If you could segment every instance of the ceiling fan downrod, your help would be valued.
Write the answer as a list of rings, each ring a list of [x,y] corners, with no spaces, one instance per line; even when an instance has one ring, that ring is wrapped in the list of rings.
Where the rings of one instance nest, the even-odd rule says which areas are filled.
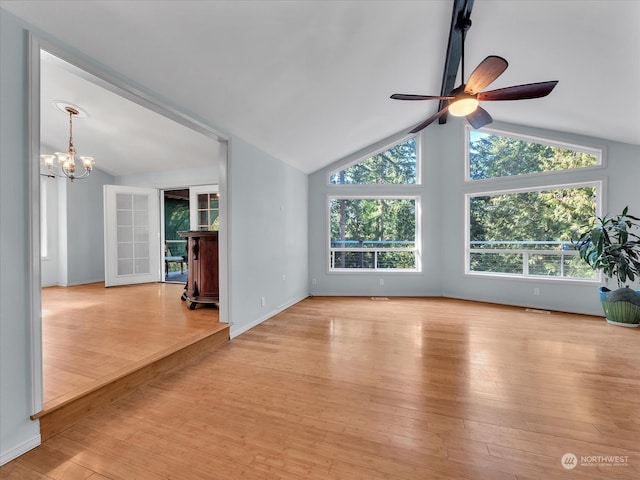
[[[466,34],[472,24],[470,17],[471,11],[461,11],[458,19],[456,23],[456,29],[460,31],[461,35],[461,84],[464,85],[465,77],[464,67],[465,65],[465,44]]]

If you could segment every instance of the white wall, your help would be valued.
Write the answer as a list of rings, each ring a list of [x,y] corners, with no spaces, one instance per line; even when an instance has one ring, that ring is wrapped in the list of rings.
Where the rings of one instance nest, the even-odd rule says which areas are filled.
[[[30,301],[28,293],[30,289],[29,246],[29,219],[28,158],[27,41],[22,25],[17,18],[0,9],[0,125],[0,266],[0,362],[0,465],[39,443],[39,423],[30,420],[32,400],[30,330]]]
[[[230,212],[229,216],[231,269],[230,278],[231,309],[230,314],[232,338],[307,296],[308,262],[307,214],[308,200],[307,175],[270,156],[238,138],[233,138],[231,145],[231,160],[229,167]],[[265,300],[265,306],[261,301],[263,296]]]
[[[191,169],[181,169],[169,171],[128,175],[115,177],[115,185],[146,187],[162,189],[183,188],[190,186],[201,185],[218,184],[220,179],[219,172],[219,159],[212,159],[211,166],[205,168]],[[222,144],[212,139],[212,151],[220,149]]]

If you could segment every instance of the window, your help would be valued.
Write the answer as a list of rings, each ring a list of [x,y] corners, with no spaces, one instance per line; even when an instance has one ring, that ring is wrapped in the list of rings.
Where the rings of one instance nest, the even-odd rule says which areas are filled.
[[[478,131],[467,128],[468,138],[467,179],[472,186],[475,180],[481,180],[466,197],[467,244],[466,249],[466,274],[499,275],[562,279],[596,280],[596,276],[592,269],[581,260],[572,243],[572,235],[583,228],[601,209],[602,179],[565,184],[559,180],[564,173],[571,170],[575,172],[602,165],[604,150],[486,129]],[[516,177],[527,175],[526,188],[516,188],[523,183]],[[595,178],[592,171],[589,177],[580,173],[579,178]]]
[[[589,147],[582,147],[530,137],[515,135],[488,129],[474,130],[467,128],[468,136],[467,163],[468,167],[467,174],[470,181],[500,178],[512,176],[562,171],[602,165],[602,150]]]
[[[329,197],[330,235],[330,270],[395,270],[414,271],[419,270],[419,256],[416,239],[417,225],[417,198],[413,197]]]
[[[408,184],[417,184],[417,146],[415,136],[405,141],[395,145],[364,160],[331,174],[329,184],[341,185]]]
[[[48,243],[49,239],[48,226],[48,205],[47,198],[48,194],[47,183],[48,177],[42,175],[40,178],[40,245],[41,253],[40,251],[41,258],[48,258],[48,253],[49,249]]]
[[[467,265],[468,273],[488,273],[508,275],[584,279],[596,279],[593,270],[580,259],[571,242],[571,234],[585,225],[594,217],[601,188],[599,183],[571,185],[546,189],[474,194],[467,195],[467,205],[469,226],[468,259]]]
[[[198,230],[205,231],[214,230],[218,230],[219,220],[219,198],[217,193],[201,193],[197,195],[197,212]]]
[[[117,275],[134,275],[151,273],[151,267],[150,254],[151,256],[149,213],[149,197],[143,194],[127,193],[116,193],[117,251]]]
[[[376,151],[373,155],[348,163],[329,173],[328,180],[327,224],[328,228],[328,266],[330,272],[421,272],[420,216],[421,189],[419,171],[419,142],[414,136]]]

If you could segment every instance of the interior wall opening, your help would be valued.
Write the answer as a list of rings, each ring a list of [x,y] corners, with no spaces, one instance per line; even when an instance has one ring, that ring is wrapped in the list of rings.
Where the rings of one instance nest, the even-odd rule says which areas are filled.
[[[34,276],[31,285],[32,317],[32,384],[33,388],[32,409],[34,414],[42,410],[44,400],[44,363],[42,347],[43,341],[43,320],[47,306],[43,304],[42,287],[67,285],[67,281],[61,278],[59,272],[53,280],[43,284],[40,273],[44,270],[42,262],[55,253],[65,252],[69,257],[75,256],[75,250],[69,247],[69,237],[77,234],[83,223],[81,218],[71,218],[68,210],[61,207],[60,201],[72,186],[86,189],[90,183],[86,180],[76,181],[71,184],[65,179],[41,178],[48,182],[44,188],[41,184],[40,168],[36,165],[40,153],[48,152],[51,145],[42,138],[47,124],[41,110],[49,107],[42,92],[47,88],[47,80],[42,74],[44,61],[53,61],[59,64],[69,62],[70,70],[77,72],[85,79],[90,79],[97,86],[118,94],[127,101],[139,100],[137,107],[164,117],[166,121],[176,122],[193,134],[205,137],[208,151],[208,162],[219,162],[215,169],[220,172],[217,180],[222,190],[226,188],[227,139],[207,127],[192,121],[186,117],[162,106],[138,92],[130,91],[128,86],[74,58],[56,47],[32,37],[30,72],[33,79],[30,94],[31,153],[32,165],[30,177],[32,195],[30,208],[32,217],[31,240],[32,261]],[[225,259],[224,267],[220,273],[221,291],[219,321],[227,321],[227,264]],[[69,305],[74,301],[77,310],[86,309],[86,314],[95,313],[97,306],[80,298],[68,298],[64,301]],[[114,172],[93,171],[91,177],[105,176],[104,183],[116,183],[125,177]],[[55,212],[57,230],[49,228],[50,224],[43,224],[37,219]],[[88,242],[87,248],[96,256],[103,255],[95,242]],[[222,255],[226,256],[226,235],[222,235],[220,245]],[[106,164],[96,157],[96,170]],[[221,218],[226,216],[226,205],[222,205],[220,212]],[[77,206],[83,204],[68,198],[64,201]],[[105,134],[104,141],[114,143],[113,138]],[[167,191],[188,191],[188,188],[174,188]],[[99,217],[103,213],[95,210],[90,213]],[[63,226],[59,223],[62,218],[70,222]],[[165,255],[161,249],[160,266]],[[73,92],[67,91],[64,96],[72,96]],[[148,180],[153,183],[153,172]],[[51,235],[55,235],[55,242],[51,241]],[[163,276],[159,270],[159,282]],[[174,301],[181,302],[178,295]],[[87,181],[85,188],[80,184]],[[117,132],[121,136],[127,132]],[[187,223],[185,231],[191,227]],[[81,138],[81,131],[76,136]],[[74,140],[76,135],[74,123]],[[172,160],[175,165],[175,156]]]

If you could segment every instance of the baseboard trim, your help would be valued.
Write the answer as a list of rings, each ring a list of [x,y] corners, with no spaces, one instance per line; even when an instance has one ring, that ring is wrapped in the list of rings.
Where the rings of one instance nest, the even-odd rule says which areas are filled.
[[[309,297],[309,295],[304,295],[292,300],[278,307],[265,315],[260,317],[254,321],[247,325],[240,326],[235,329],[232,322],[230,325],[230,340],[242,334],[281,312],[305,299]]]
[[[9,462],[38,446],[41,444],[41,437],[42,436],[38,435],[23,443],[4,452],[0,452],[0,466],[4,465]]]

